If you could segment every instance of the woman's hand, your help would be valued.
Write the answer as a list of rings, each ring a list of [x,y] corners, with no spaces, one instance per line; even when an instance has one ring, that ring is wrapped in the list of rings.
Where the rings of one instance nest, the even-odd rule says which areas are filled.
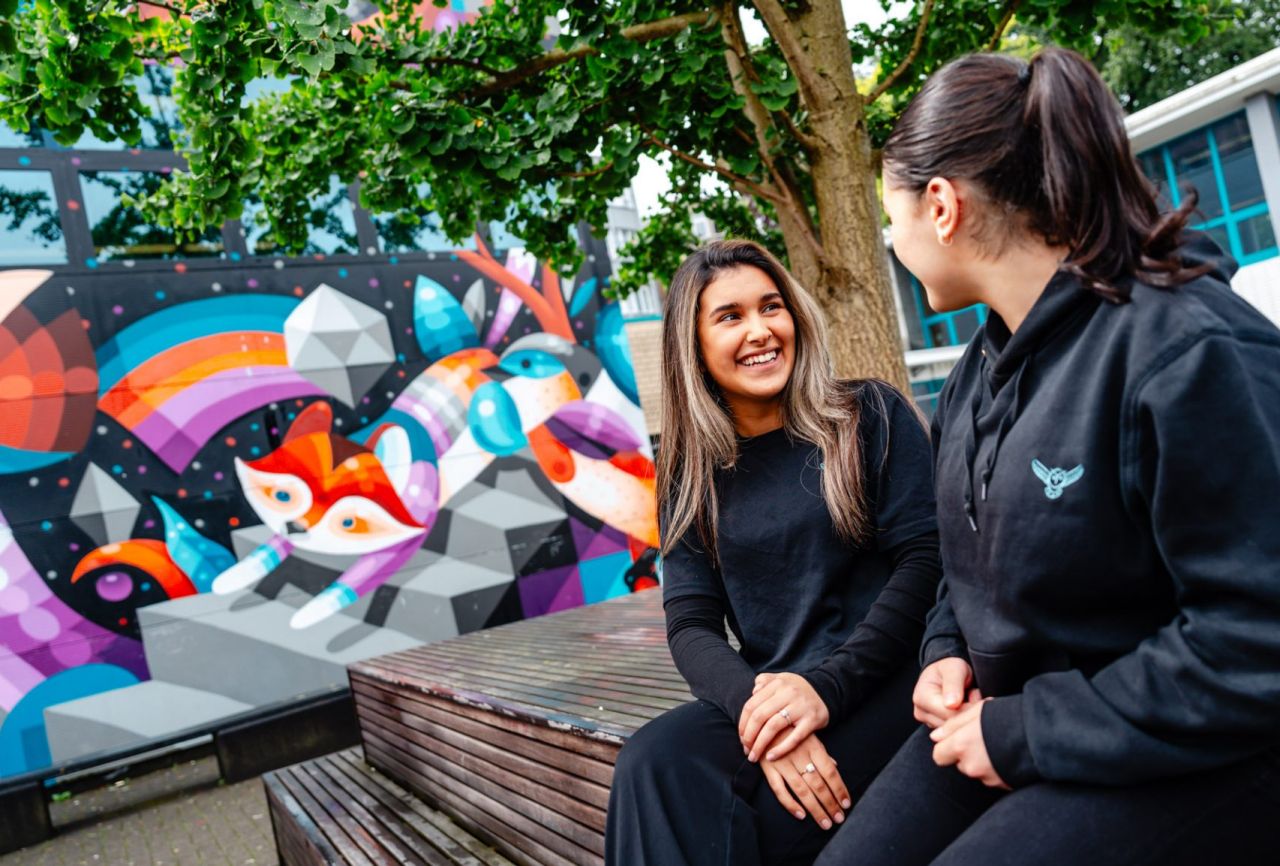
[[[931,728],[936,728],[958,714],[965,703],[965,698],[973,679],[972,668],[962,659],[953,657],[941,659],[924,668],[919,677],[912,697],[915,719]]]
[[[823,728],[829,723],[829,710],[808,682],[798,675],[789,673],[767,674],[757,676],[753,695],[744,706],[739,723],[739,735],[750,761],[758,761],[767,747],[769,760],[776,760],[784,756],[815,731]],[[787,728],[792,728],[780,742],[774,743],[775,738]]]
[[[980,718],[985,701],[980,700],[966,705],[962,711],[932,731],[930,737],[935,743],[933,755],[936,764],[943,767],[954,765],[962,774],[980,781],[987,786],[1010,790],[1009,786],[1002,780],[991,762],[982,733]]]
[[[825,830],[844,821],[845,811],[852,806],[849,793],[836,768],[836,764],[818,738],[810,733],[789,754],[777,760],[764,759],[760,764],[768,783],[781,805],[798,819],[803,820],[807,812]]]

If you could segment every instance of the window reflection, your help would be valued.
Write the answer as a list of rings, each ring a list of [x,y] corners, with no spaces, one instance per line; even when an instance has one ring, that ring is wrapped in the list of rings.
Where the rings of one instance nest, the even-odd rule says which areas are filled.
[[[419,251],[451,251],[459,248],[475,250],[476,246],[474,238],[466,238],[462,244],[456,244],[450,241],[441,227],[441,221],[438,215],[424,207],[418,207],[406,213],[371,215],[374,226],[381,240],[382,251],[388,253]],[[424,183],[417,190],[419,199],[424,202],[430,198],[430,187]]]
[[[241,221],[249,254],[261,256],[274,255],[357,254],[358,245],[353,206],[348,189],[335,175],[331,180],[328,192],[311,200],[307,221],[310,228],[305,246],[299,251],[288,250],[275,240],[262,202],[257,200],[246,202]]]
[[[124,204],[123,196],[139,198],[155,191],[163,181],[161,174],[149,172],[108,171],[85,171],[80,173],[85,212],[88,219],[96,258],[100,261],[123,259],[172,259],[216,256],[224,251],[220,227],[209,227],[194,240],[179,241],[175,230],[149,223],[135,206]]]
[[[67,262],[66,246],[59,217],[52,177],[48,171],[0,171],[0,267],[15,265],[62,264]]]

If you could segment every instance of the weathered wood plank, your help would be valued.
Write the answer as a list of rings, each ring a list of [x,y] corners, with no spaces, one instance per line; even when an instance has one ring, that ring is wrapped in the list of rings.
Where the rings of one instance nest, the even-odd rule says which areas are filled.
[[[427,749],[439,752],[450,760],[459,761],[449,756],[455,751],[473,756],[498,769],[500,773],[536,781],[540,787],[545,786],[602,810],[608,805],[608,780],[603,784],[586,780],[563,769],[563,757],[573,754],[561,750],[526,748],[527,742],[513,744],[517,751],[500,748],[448,725],[449,718],[442,723],[423,715],[408,713],[383,714],[371,709],[362,719],[372,729],[390,729]]]
[[[513,862],[486,845],[442,813],[429,808],[389,778],[374,773],[351,749],[263,775],[264,784],[283,866],[310,866],[322,864],[371,864],[378,866],[511,866]]]
[[[524,816],[482,793],[468,788],[423,762],[416,762],[412,765],[402,765],[403,780],[421,794],[427,801],[448,812],[474,831],[484,833],[504,854],[525,866],[603,866],[603,858],[558,837],[560,843],[555,851],[542,843],[540,837],[548,836],[548,832]],[[366,746],[366,754],[371,760],[387,747],[374,737]],[[385,753],[379,757],[382,762],[388,762],[391,756]]]
[[[369,736],[368,748],[380,751],[386,756],[394,757],[396,772],[403,774],[407,770],[419,773],[439,784],[451,784],[465,799],[475,795],[502,806],[505,815],[519,817],[521,830],[547,847],[571,859],[580,849],[603,854],[603,813],[600,809],[600,830],[583,824],[561,810],[567,808],[559,797],[553,806],[548,788],[536,793],[536,799],[507,785],[528,789],[517,778],[509,776],[499,783],[475,758],[458,764],[441,753],[429,750],[412,741],[381,739],[380,732]],[[421,795],[434,796],[439,792],[432,789],[420,789],[412,785]]]
[[[617,744],[578,736],[572,733],[525,721],[509,715],[456,703],[444,698],[427,694],[398,691],[384,684],[353,675],[351,679],[353,691],[358,694],[357,711],[365,704],[388,704],[412,713],[423,707],[452,715],[459,719],[477,723],[482,728],[492,729],[493,734],[477,729],[477,736],[520,737],[556,750],[575,751],[580,755],[607,766],[609,774],[619,747]],[[593,770],[580,775],[600,781]],[[499,745],[503,744],[500,739],[493,741]]]

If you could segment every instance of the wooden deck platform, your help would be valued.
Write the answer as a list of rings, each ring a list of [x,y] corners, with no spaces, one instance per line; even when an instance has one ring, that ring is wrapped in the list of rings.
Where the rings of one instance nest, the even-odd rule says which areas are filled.
[[[283,866],[391,866],[396,863],[417,866],[511,866],[511,862],[438,811],[431,809],[395,782],[369,768],[359,757],[358,749],[351,749],[265,774],[263,778],[278,851]]]
[[[602,864],[605,813],[614,760],[622,743],[646,721],[692,698],[667,649],[660,592],[646,592],[479,632],[358,663],[351,667],[350,675],[367,760],[522,866]]]

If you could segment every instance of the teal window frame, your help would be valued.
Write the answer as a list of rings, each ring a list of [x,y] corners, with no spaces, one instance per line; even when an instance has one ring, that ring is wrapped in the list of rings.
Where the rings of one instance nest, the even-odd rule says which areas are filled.
[[[924,348],[937,348],[941,346],[963,345],[968,342],[959,339],[955,322],[957,317],[971,310],[976,312],[979,326],[983,325],[987,319],[988,309],[985,304],[978,304],[955,311],[943,313],[935,312],[931,314],[925,301],[923,287],[914,275],[909,275],[910,283],[918,320],[921,324]],[[931,325],[944,324],[949,342],[938,344],[933,338]]]
[[[1265,200],[1238,210],[1232,208],[1213,128],[1219,122],[1229,119],[1230,115],[1144,152],[1141,156],[1158,151],[1165,173],[1165,180],[1169,197],[1174,208],[1181,206],[1182,197],[1173,163],[1170,147],[1173,143],[1194,135],[1204,135],[1207,141],[1216,189],[1223,209],[1222,216],[1191,225],[1198,230],[1208,230],[1225,226],[1230,247],[1228,251],[1241,267],[1280,256],[1280,245],[1275,244],[1245,255],[1239,236],[1238,223],[1270,212]],[[1280,229],[1273,220],[1273,234],[1280,238]]]

